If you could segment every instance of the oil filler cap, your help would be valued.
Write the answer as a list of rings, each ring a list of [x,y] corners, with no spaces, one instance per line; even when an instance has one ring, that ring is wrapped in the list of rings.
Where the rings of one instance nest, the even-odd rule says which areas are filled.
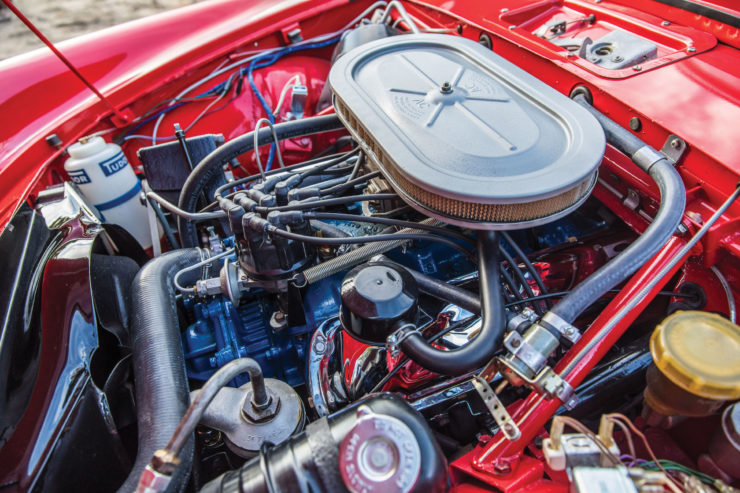
[[[348,273],[341,285],[341,296],[342,304],[340,314],[343,327],[353,338],[370,345],[384,345],[388,336],[394,331],[400,322],[415,323],[418,317],[418,288],[415,280],[409,272],[402,268],[392,264],[383,262],[376,262],[359,266]]]
[[[359,420],[341,442],[339,458],[340,472],[346,487],[353,493],[362,493],[370,491],[377,491],[406,493],[412,490],[416,483],[421,470],[421,454],[419,445],[411,429],[399,419],[390,416],[375,414],[365,406],[360,406],[358,412]]]
[[[671,381],[688,392],[707,399],[724,400],[734,400],[740,398],[740,327],[719,315],[700,311],[679,311],[666,318],[654,331],[650,340],[650,348],[655,366]]]

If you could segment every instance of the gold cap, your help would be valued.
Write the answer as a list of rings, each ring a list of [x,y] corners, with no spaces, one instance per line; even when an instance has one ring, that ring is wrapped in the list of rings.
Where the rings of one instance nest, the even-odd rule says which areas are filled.
[[[703,398],[721,400],[732,400],[740,398],[740,327],[719,315],[700,311],[680,311],[671,315],[661,322],[653,333],[650,340],[650,348],[654,363],[667,378],[683,389]]]

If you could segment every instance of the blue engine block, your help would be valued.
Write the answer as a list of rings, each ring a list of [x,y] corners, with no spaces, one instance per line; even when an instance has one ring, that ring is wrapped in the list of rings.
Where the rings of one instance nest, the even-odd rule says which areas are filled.
[[[270,326],[269,320],[276,307],[273,295],[260,291],[250,293],[237,308],[225,297],[217,296],[204,300],[186,299],[185,304],[194,321],[181,336],[189,378],[205,381],[219,368],[238,357],[250,357],[259,362],[266,376],[281,379],[294,386],[304,383],[305,362],[308,343],[313,332],[323,321],[338,314],[340,302],[339,289],[345,273],[339,273],[309,287],[303,295],[303,303],[306,325],[288,328],[276,333]],[[392,260],[429,275],[446,280],[472,271],[476,268],[460,254],[449,247],[429,242],[416,242],[415,247],[403,250],[397,249],[387,254]],[[582,217],[577,211],[567,217],[548,225],[529,230],[531,238],[528,243],[525,230],[512,232],[524,249],[541,248],[565,242],[570,237],[602,230],[607,224]],[[246,382],[249,378],[245,375],[237,378],[233,383],[238,386]],[[337,227],[347,227],[347,223],[335,223]],[[369,234],[366,230],[359,234]]]
[[[181,335],[188,377],[197,380],[205,381],[219,368],[236,358],[247,357],[255,359],[261,366],[265,376],[280,379],[294,386],[304,383],[304,371],[307,345],[313,331],[324,320],[339,313],[339,287],[342,275],[328,278],[310,287],[304,295],[304,307],[307,325],[287,328],[280,331],[273,330],[268,321],[275,308],[270,294],[259,291],[236,307],[225,297],[216,296],[204,301],[187,300],[186,308],[192,311],[196,321]],[[238,386],[248,381],[248,375],[236,377],[233,383]]]

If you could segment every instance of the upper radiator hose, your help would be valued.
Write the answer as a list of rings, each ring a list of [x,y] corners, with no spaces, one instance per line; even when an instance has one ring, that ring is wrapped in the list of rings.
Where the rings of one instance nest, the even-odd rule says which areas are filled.
[[[551,312],[566,322],[572,324],[581,313],[597,299],[623,281],[658,252],[674,233],[679,225],[683,216],[685,205],[685,190],[683,181],[671,162],[664,156],[590,105],[584,95],[580,94],[573,98],[588,110],[596,118],[603,128],[608,142],[627,155],[654,180],[660,191],[661,200],[659,209],[654,219],[647,229],[627,248],[602,268],[582,282],[552,308]]]

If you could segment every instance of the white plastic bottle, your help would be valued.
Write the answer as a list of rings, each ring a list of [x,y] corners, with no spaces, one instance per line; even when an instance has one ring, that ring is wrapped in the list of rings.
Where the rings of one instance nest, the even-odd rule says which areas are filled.
[[[69,157],[64,166],[72,182],[76,184],[86,199],[97,208],[106,223],[116,224],[126,229],[145,249],[152,246],[146,207],[140,201],[141,184],[119,146],[112,143],[106,143],[101,136],[85,137],[68,148]]]

